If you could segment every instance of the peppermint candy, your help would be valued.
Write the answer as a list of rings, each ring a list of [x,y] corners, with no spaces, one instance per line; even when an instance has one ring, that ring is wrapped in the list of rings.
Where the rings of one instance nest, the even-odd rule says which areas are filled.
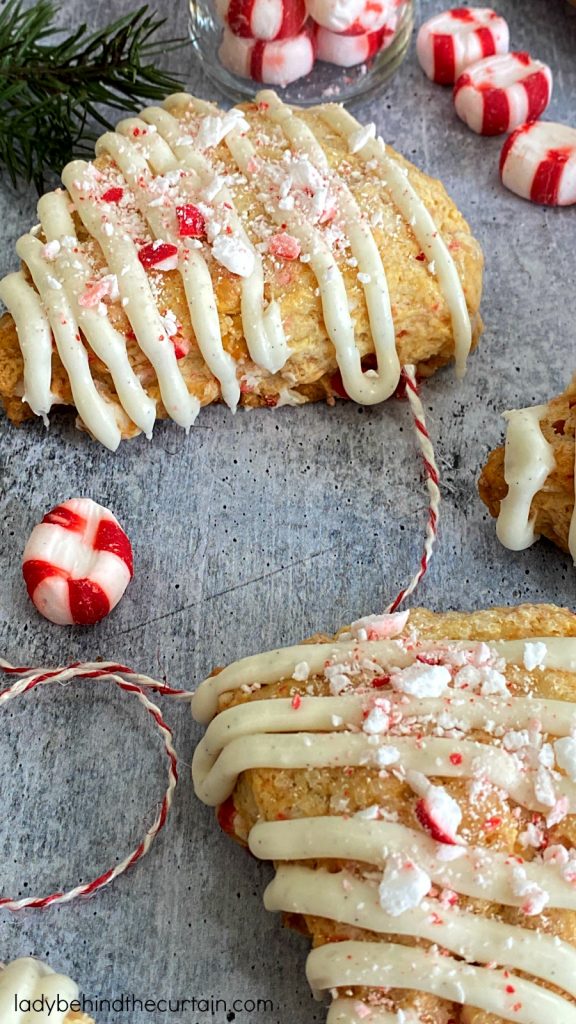
[[[33,530],[24,550],[22,569],[28,593],[36,608],[44,617],[57,624],[64,625],[78,624],[87,625],[100,621],[119,603],[133,574],[133,556],[130,541],[118,522],[109,510],[89,499],[76,497],[53,508]]]
[[[307,14],[305,0],[217,0],[216,7],[219,18],[235,36],[268,41],[296,36],[301,30],[306,20]]]
[[[524,123],[536,120],[548,106],[552,90],[552,73],[547,65],[532,58],[527,52],[513,52],[486,58],[471,66],[458,78],[454,90],[454,101],[457,114],[473,131],[485,135],[495,135],[508,132]]]
[[[308,0],[308,9],[309,13],[316,23],[331,32],[340,34],[361,35],[373,32],[381,28],[389,20],[398,4],[393,0]]]
[[[321,27],[317,27],[316,40],[318,59],[346,68],[361,64],[370,59],[390,42],[395,31],[385,26],[379,30],[361,35],[350,35],[338,34]]]
[[[315,44],[310,31],[304,31],[293,37],[268,42],[237,36],[225,28],[219,52],[219,60],[231,72],[244,78],[250,78],[258,82],[284,87],[294,81],[310,73],[315,59]]]
[[[518,127],[509,137],[504,145],[500,160],[500,171],[503,184],[514,193],[533,202],[545,205],[560,206],[576,204],[576,128],[557,123],[539,121]]]
[[[509,30],[506,21],[490,8],[468,7],[449,10],[430,18],[420,28],[417,39],[417,52],[419,61],[428,78],[440,84],[453,84],[466,68],[485,57],[506,53],[509,46]]]

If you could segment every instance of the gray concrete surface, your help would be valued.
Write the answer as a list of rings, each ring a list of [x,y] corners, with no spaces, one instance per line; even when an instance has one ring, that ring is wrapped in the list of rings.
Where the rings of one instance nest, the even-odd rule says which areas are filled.
[[[174,425],[158,426],[153,443],[135,439],[114,456],[76,432],[67,418],[55,418],[48,435],[39,424],[16,430],[0,417],[2,540],[0,555],[0,650],[13,661],[50,664],[97,657],[118,658],[189,689],[215,664],[339,625],[383,606],[408,578],[419,556],[426,506],[406,405],[392,401],[379,408],[361,409],[351,404],[230,415],[222,409],[205,410],[187,439]],[[361,110],[398,149],[445,182],[484,245],[487,261],[484,303],[485,335],[463,384],[444,371],[425,387],[424,398],[444,478],[441,546],[417,600],[437,609],[534,600],[574,605],[576,574],[567,557],[544,543],[516,556],[501,549],[474,486],[484,456],[502,437],[501,409],[546,399],[563,388],[575,367],[575,210],[538,209],[502,190],[497,178],[500,140],[483,140],[468,132],[453,114],[449,92],[424,80],[412,50],[401,71],[383,94]],[[272,998],[274,1011],[235,1014],[239,1024],[311,1024],[325,1013],[308,993],[303,971],[307,946],[261,908],[261,893],[270,871],[228,842],[192,794],[187,767],[199,733],[185,707],[162,701],[175,732],[183,776],[169,825],[145,861],[94,900],[46,912],[0,916],[0,960],[33,953],[77,977],[88,996]],[[0,824],[1,889],[10,895],[44,892],[97,874],[134,845],[153,814],[164,785],[165,768],[158,739],[139,704],[110,688],[84,683],[31,695],[3,709],[0,754],[2,813]],[[30,528],[50,506],[71,495],[89,495],[114,509],[135,543],[136,577],[115,614],[92,630],[56,628],[38,617],[26,597],[18,565]],[[569,18],[562,0],[501,0],[499,8],[509,19],[515,49],[528,48],[552,65],[557,80],[549,118],[576,122],[576,17]],[[34,195],[3,186],[1,272],[14,267],[13,242],[34,219]],[[209,1024],[234,1019],[223,1012],[160,1014],[99,1012],[99,1024]],[[191,90],[210,92],[188,49],[174,58]],[[125,1],[95,6],[90,16],[95,25],[131,6]],[[60,17],[69,24],[86,16],[80,0],[63,0]],[[171,27],[184,33],[187,13],[183,2],[167,12]],[[418,19],[443,7],[435,0],[418,5]]]

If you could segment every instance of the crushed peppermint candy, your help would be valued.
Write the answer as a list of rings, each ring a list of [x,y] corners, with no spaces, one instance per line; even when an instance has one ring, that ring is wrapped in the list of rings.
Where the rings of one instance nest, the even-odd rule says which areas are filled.
[[[310,669],[309,665],[306,661],[302,661],[296,664],[294,671],[292,675],[292,679],[299,681],[306,681],[309,677],[310,673]]]
[[[175,270],[178,265],[178,248],[174,245],[161,240],[157,240],[143,246],[138,252],[138,258],[145,269],[151,269],[163,271],[168,271]]]
[[[415,771],[408,771],[405,779],[413,790],[420,798],[416,805],[415,812],[418,820],[424,829],[435,841],[449,845],[463,845],[463,840],[456,834],[462,820],[462,813],[458,804],[444,787],[432,784],[423,774]]]
[[[524,667],[530,672],[537,668],[542,666],[548,653],[546,644],[542,642],[538,641],[536,642],[527,642],[524,644],[523,659]]]
[[[388,732],[390,727],[390,702],[386,700],[377,699],[374,705],[364,720],[362,727],[363,731],[370,735],[376,735]]]
[[[374,762],[381,768],[385,768],[398,762],[400,758],[399,750],[393,746],[386,745],[377,747],[374,752]]]
[[[212,255],[220,264],[232,273],[244,278],[250,277],[254,269],[255,261],[254,251],[242,238],[222,232],[216,236],[212,244]]]
[[[390,679],[391,686],[397,691],[420,698],[435,698],[443,695],[451,681],[451,672],[445,665],[430,665],[419,662],[406,668],[392,673]]]
[[[511,884],[513,895],[523,900],[521,907],[522,912],[528,916],[538,916],[549,902],[549,894],[534,882],[530,881],[527,877],[526,870],[519,865],[515,865],[512,871],[512,880]]]
[[[124,194],[124,189],[121,187],[110,187],[102,194],[101,199],[104,202],[116,204],[121,200]]]
[[[351,635],[361,641],[369,640],[370,641],[395,637],[399,635],[407,624],[410,612],[409,610],[400,612],[368,615],[352,623],[350,629]]]
[[[534,793],[537,801],[541,804],[547,807],[555,807],[557,799],[556,791],[552,774],[546,767],[541,765],[536,771],[534,781]]]
[[[273,256],[280,259],[289,261],[298,259],[301,254],[301,245],[297,238],[287,233],[277,233],[268,240],[267,251]]]
[[[203,238],[206,234],[206,226],[205,217],[198,207],[192,204],[176,205],[176,215],[178,223],[178,233],[180,237]]]
[[[559,767],[566,772],[571,781],[576,782],[576,738],[572,736],[560,738],[554,742],[554,748],[556,761]]]
[[[418,907],[431,888],[431,877],[410,858],[400,853],[396,852],[390,854],[386,861],[383,877],[378,889],[380,904],[384,912],[394,917],[399,916],[408,910]]]

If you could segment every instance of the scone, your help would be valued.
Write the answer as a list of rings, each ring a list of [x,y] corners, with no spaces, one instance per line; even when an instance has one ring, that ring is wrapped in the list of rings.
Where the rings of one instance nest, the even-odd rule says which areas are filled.
[[[94,1020],[76,1007],[80,1006],[78,985],[69,978],[55,973],[50,967],[38,960],[31,958],[20,958],[6,965],[0,965],[0,1021],[4,1024],[32,1024],[36,1021],[49,1021],[53,1024],[95,1024]]]
[[[565,392],[545,405],[515,411],[506,414],[508,423],[505,447],[492,451],[479,479],[479,491],[492,516],[497,517],[497,534],[502,544],[513,550],[521,550],[531,545],[541,535],[571,554],[576,563],[575,461],[576,457],[576,375]]]
[[[481,330],[482,254],[465,221],[439,182],[431,179],[375,138],[374,126],[363,127],[339,105],[293,111],[267,90],[254,103],[226,112],[183,93],[169,97],[162,108],[149,108],[99,139],[95,162],[72,161],[61,174],[65,188],[41,197],[38,207],[40,224],[16,243],[23,269],[0,282],[0,297],[10,311],[0,323],[0,398],[14,423],[34,414],[46,420],[53,404],[76,406],[79,424],[110,449],[141,431],[150,436],[156,419],[168,417],[188,430],[203,404],[223,400],[229,407],[295,405],[340,394],[366,404],[383,401],[396,391],[402,364],[414,364],[423,376],[454,358],[460,373]]]
[[[265,892],[265,905],[311,936],[313,948],[307,960],[307,976],[313,990],[331,992],[330,1024],[574,1024],[576,1014],[576,614],[547,604],[436,614],[423,610],[359,620],[346,633],[239,661],[202,682],[193,700],[193,714],[209,727],[195,752],[192,771],[197,795],[207,804],[217,806],[220,824],[256,856],[274,861],[277,874]]]

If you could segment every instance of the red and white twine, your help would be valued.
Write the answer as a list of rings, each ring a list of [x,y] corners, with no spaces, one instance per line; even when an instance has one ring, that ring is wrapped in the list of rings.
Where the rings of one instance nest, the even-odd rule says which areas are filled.
[[[43,909],[49,906],[69,903],[77,898],[90,896],[106,886],[145,856],[165,824],[172,805],[175,788],[178,780],[177,756],[173,744],[173,733],[165,721],[158,706],[147,697],[145,689],[180,700],[190,701],[191,692],[173,688],[150,677],[135,672],[127,666],[113,662],[87,662],[54,669],[23,667],[15,667],[0,657],[0,671],[19,678],[0,693],[0,709],[8,702],[40,686],[50,683],[65,683],[73,679],[85,679],[97,682],[112,682],[125,692],[134,695],[152,718],[163,739],[164,748],[168,761],[168,781],[166,790],[156,817],[143,839],[122,861],[93,880],[66,891],[58,891],[45,896],[16,899],[0,895],[0,908],[15,912],[25,909]],[[419,396],[414,365],[408,365],[402,368],[402,380],[413,418],[414,427],[423,462],[429,500],[425,542],[419,567],[410,582],[387,608],[387,612],[394,612],[416,588],[429,566],[437,536],[440,503],[439,472],[431,439],[426,424],[424,409]]]
[[[147,676],[136,673],[124,665],[108,662],[76,663],[65,668],[45,669],[15,667],[0,658],[0,671],[19,677],[11,686],[0,692],[0,708],[8,702],[41,685],[52,683],[64,683],[76,677],[101,682],[112,682],[125,692],[134,694],[153,719],[162,737],[168,762],[168,785],[154,821],[137,847],[118,864],[91,881],[64,892],[57,892],[41,897],[29,897],[17,900],[6,896],[0,896],[0,908],[15,912],[24,909],[43,909],[49,906],[69,903],[79,897],[88,897],[106,886],[145,856],[157,836],[164,826],[172,804],[174,792],[178,779],[177,756],[172,742],[173,736],[171,729],[166,723],[158,706],[151,701],[144,692],[146,688],[177,699],[188,700],[192,697],[189,692],[172,688]]]
[[[419,567],[410,582],[387,608],[386,612],[393,612],[412,594],[427,571],[433,554],[434,545],[437,538],[440,510],[441,495],[439,486],[440,478],[433,445],[427,428],[424,409],[419,394],[414,365],[405,365],[402,370],[402,379],[412,414],[414,427],[423,462],[429,501],[424,547]]]

